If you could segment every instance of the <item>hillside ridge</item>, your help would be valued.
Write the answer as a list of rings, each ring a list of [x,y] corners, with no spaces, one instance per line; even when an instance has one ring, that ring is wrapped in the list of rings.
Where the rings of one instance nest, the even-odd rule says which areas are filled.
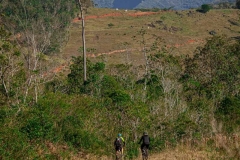
[[[126,0],[94,0],[94,3],[97,4],[97,7],[102,8],[116,8],[125,9],[144,8],[168,8],[172,7],[173,9],[180,10],[184,10],[192,8],[197,8],[201,6],[203,4],[213,4],[229,2],[230,3],[235,3],[235,0],[199,0],[201,1],[195,0],[180,0],[182,1],[176,0],[167,0],[169,1],[161,0],[130,0],[132,1]]]

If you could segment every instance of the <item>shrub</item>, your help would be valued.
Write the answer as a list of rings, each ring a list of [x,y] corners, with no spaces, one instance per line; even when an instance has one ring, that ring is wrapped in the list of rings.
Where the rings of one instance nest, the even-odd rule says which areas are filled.
[[[53,124],[48,118],[44,117],[35,117],[35,118],[28,120],[25,126],[21,128],[21,131],[27,135],[27,136],[30,140],[35,139],[42,138],[46,138],[52,133],[53,125]]]
[[[235,97],[229,96],[222,100],[220,104],[217,108],[216,113],[216,115],[221,122],[222,120],[225,124],[226,130],[228,132],[232,132],[239,127],[240,123],[240,99],[239,97]]]
[[[69,143],[73,145],[76,148],[81,148],[90,150],[92,149],[96,150],[96,149],[101,147],[102,144],[101,143],[95,135],[90,133],[86,131],[80,130],[75,130],[67,132],[66,132],[64,136],[64,140]]]
[[[201,7],[201,12],[206,13],[211,9],[211,6],[207,4],[203,4]]]
[[[123,90],[117,90],[113,91],[110,95],[110,97],[113,101],[114,102],[120,104],[124,104],[130,101],[131,100],[129,95]]]
[[[24,134],[20,133],[18,128],[3,128],[5,129],[1,129],[0,134],[0,159],[20,159],[24,157],[24,159],[29,159],[29,155],[34,154],[33,148],[28,143],[28,141],[24,135]]]
[[[236,8],[240,9],[240,0],[236,0]]]
[[[111,23],[110,24],[109,22],[108,27],[113,27],[115,25]]]

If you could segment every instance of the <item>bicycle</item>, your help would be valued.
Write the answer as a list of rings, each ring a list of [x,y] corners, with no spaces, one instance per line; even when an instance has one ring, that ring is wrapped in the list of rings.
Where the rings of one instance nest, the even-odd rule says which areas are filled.
[[[122,160],[122,152],[119,148],[119,150],[117,150],[116,155],[116,160]]]
[[[144,160],[148,160],[148,150],[146,146],[144,146],[142,150],[142,159]]]

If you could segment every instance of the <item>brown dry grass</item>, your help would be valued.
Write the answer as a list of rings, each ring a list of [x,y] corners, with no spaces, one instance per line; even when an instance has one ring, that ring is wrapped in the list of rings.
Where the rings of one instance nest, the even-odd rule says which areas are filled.
[[[113,64],[129,62],[136,65],[140,65],[145,63],[145,59],[141,50],[142,46],[140,45],[141,37],[138,33],[142,29],[146,30],[147,34],[145,37],[147,46],[150,46],[155,40],[154,35],[161,37],[162,39],[161,45],[167,48],[172,55],[192,55],[196,47],[205,45],[206,39],[212,37],[208,32],[214,30],[219,35],[226,35],[230,37],[240,36],[240,27],[230,23],[229,20],[240,22],[240,11],[232,9],[220,10],[212,10],[205,14],[194,11],[196,10],[174,11],[142,12],[131,10],[126,12],[122,10],[91,8],[86,15],[86,47],[95,49],[95,53],[88,53],[88,58],[95,61],[102,60],[107,64]],[[49,60],[50,65],[54,73],[62,71],[67,73],[70,60],[72,56],[78,56],[82,54],[78,52],[79,47],[82,46],[81,31],[81,21],[75,18],[72,23],[69,29],[69,40],[65,47],[63,45],[61,53]],[[126,42],[130,44],[127,46],[122,45]],[[114,24],[110,28],[109,24]]]
[[[227,159],[236,160],[240,158],[240,139],[239,135],[235,134],[228,136],[219,133],[214,135],[211,137],[204,137],[198,140],[194,139],[182,139],[175,148],[170,145],[165,144],[165,149],[157,153],[150,150],[149,154],[150,160],[220,160]],[[114,155],[112,152],[111,156],[102,156],[100,157],[95,155],[89,154],[82,152],[74,153],[70,151],[68,145],[54,144],[49,142],[45,142],[46,146],[45,150],[52,154],[56,155],[60,159],[65,159],[61,156],[66,155],[67,159],[74,160],[110,160],[114,159]],[[43,148],[38,148],[38,152],[41,156],[45,152]],[[138,157],[133,160],[141,160],[141,155]],[[129,160],[126,157],[125,160]]]
[[[92,48],[96,49],[96,52],[91,54],[103,54],[115,51],[112,55],[107,54],[105,61],[108,63],[124,63],[126,60],[126,52],[120,52],[117,54],[116,50],[122,50],[127,48],[123,45],[124,41],[131,44],[127,47],[131,56],[131,61],[137,64],[141,64],[144,58],[139,50],[141,47],[138,41],[142,39],[137,33],[142,29],[147,31],[146,37],[148,46],[152,44],[155,39],[151,37],[154,34],[160,37],[165,41],[161,43],[174,49],[170,52],[175,55],[180,55],[193,54],[196,47],[204,45],[206,38],[212,37],[210,36],[209,31],[215,30],[218,36],[224,34],[231,37],[240,35],[240,27],[230,24],[229,19],[239,20],[240,10],[212,10],[205,14],[199,13],[194,10],[180,11],[161,11],[153,14],[138,16],[136,17],[137,11],[129,11],[125,12],[124,10],[103,9],[91,8],[86,16],[86,44],[87,48]],[[77,50],[82,45],[81,40],[81,21],[73,21],[73,22],[70,28],[70,38],[68,43],[63,50],[61,58],[67,61],[73,56],[81,55]],[[113,26],[109,28],[108,24],[113,24]],[[157,21],[162,21],[162,24],[157,23]],[[176,32],[171,28],[177,28]],[[136,36],[136,40],[132,40],[134,36]]]
[[[149,160],[211,160],[209,159],[215,160],[220,159],[224,159],[218,152],[214,151],[209,152],[211,151],[198,150],[194,150],[190,148],[186,148],[178,147],[174,149],[167,149],[161,152],[157,153],[150,153],[149,156]],[[80,153],[73,155],[69,157],[69,159],[74,160],[113,160],[114,158],[114,156],[102,156],[102,157],[86,154]],[[132,160],[141,160],[141,155],[138,155],[140,156]],[[128,158],[125,158],[125,160],[128,160]]]

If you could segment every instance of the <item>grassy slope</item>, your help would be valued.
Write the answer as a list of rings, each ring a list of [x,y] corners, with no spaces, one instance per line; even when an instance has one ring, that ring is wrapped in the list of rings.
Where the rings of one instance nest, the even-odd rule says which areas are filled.
[[[239,17],[240,11],[236,10],[212,10],[206,14],[199,13],[193,10],[183,11],[160,12],[154,15],[134,17],[128,15],[131,11],[126,12],[107,9],[90,9],[87,16],[94,15],[100,16],[98,18],[86,20],[86,32],[87,48],[95,48],[96,50],[95,54],[100,53],[108,53],[117,50],[121,50],[125,48],[122,44],[128,41],[131,45],[127,48],[132,49],[130,56],[131,62],[138,65],[144,63],[144,58],[141,52],[139,52],[140,46],[139,42],[133,40],[132,37],[137,36],[137,32],[142,28],[146,29],[148,35],[156,34],[164,39],[163,45],[171,46],[173,47],[172,54],[179,55],[193,54],[196,47],[204,45],[205,39],[212,36],[208,32],[212,30],[217,31],[217,35],[221,35],[224,34],[230,37],[240,36],[240,27],[235,25],[230,24],[229,19],[239,22],[240,23]],[[211,159],[212,156],[216,157],[215,153],[204,151],[196,151],[189,149],[178,148],[175,150],[167,150],[159,154],[151,154],[152,159],[205,159]],[[81,21],[72,22],[70,29],[70,38],[68,43],[63,50],[61,56],[57,57],[63,63],[68,62],[72,56],[80,55],[77,50],[81,44]],[[115,63],[122,63],[126,62],[126,51],[104,56],[103,58],[108,64]],[[157,24],[157,23],[160,19],[168,29],[172,26],[183,29],[176,32],[171,32],[167,30],[163,29],[163,25]],[[109,13],[119,13],[123,16],[109,17],[100,17]],[[150,27],[148,30],[148,24],[150,24],[153,23],[156,27]],[[112,28],[107,26],[111,23],[115,25]],[[152,44],[152,39],[148,39],[148,44]],[[100,159],[86,155],[91,159]],[[78,157],[73,156],[73,159],[79,159]],[[107,157],[102,159],[108,159]]]
[[[175,149],[167,149],[163,151],[160,153],[149,153],[149,158],[152,160],[194,160],[204,160],[213,159],[211,160],[220,159],[225,159],[218,153],[214,151],[199,150],[195,150],[190,148],[186,148],[178,147]],[[94,160],[100,160],[98,159],[105,160],[110,160],[114,159],[112,155],[112,157],[105,157],[107,156],[99,157],[91,155],[83,155],[79,154],[77,155],[72,155],[72,160],[87,160],[85,159]],[[138,157],[133,160],[142,160],[142,158],[140,154],[139,157]]]
[[[219,35],[225,34],[230,37],[239,36],[240,34],[240,27],[230,23],[229,20],[233,20],[239,23],[240,11],[238,10],[212,10],[205,14],[199,13],[194,10],[178,11],[162,11],[152,15],[135,17],[130,14],[137,12],[135,11],[130,11],[126,12],[122,10],[102,9],[93,8],[89,10],[86,16],[86,44],[87,48],[92,48],[96,49],[95,54],[100,53],[107,53],[128,48],[130,55],[130,61],[136,64],[140,64],[144,63],[144,58],[140,51],[141,46],[138,40],[142,38],[137,34],[142,28],[147,31],[146,39],[149,46],[153,41],[152,35],[154,34],[161,37],[164,41],[160,44],[171,47],[171,53],[175,55],[181,55],[192,54],[197,46],[202,46],[207,38],[213,36],[208,33],[213,30]],[[76,56],[81,54],[76,50],[82,45],[81,40],[81,21],[74,21],[70,28],[70,38],[68,43],[65,47],[61,56],[59,56],[67,62],[71,56]],[[122,63],[126,62],[126,52],[122,52],[118,54],[112,54],[109,56],[105,56],[104,60],[109,64],[112,63]],[[130,46],[126,47],[122,44],[126,42],[130,43]],[[171,31],[171,28],[176,28],[178,31]],[[115,26],[109,27],[107,24],[112,24]],[[157,23],[156,21],[162,21],[162,24]],[[148,26],[152,23],[155,27]],[[89,17],[95,14],[95,18]],[[136,35],[137,40],[132,39]],[[115,16],[108,16],[111,14],[115,14]]]

